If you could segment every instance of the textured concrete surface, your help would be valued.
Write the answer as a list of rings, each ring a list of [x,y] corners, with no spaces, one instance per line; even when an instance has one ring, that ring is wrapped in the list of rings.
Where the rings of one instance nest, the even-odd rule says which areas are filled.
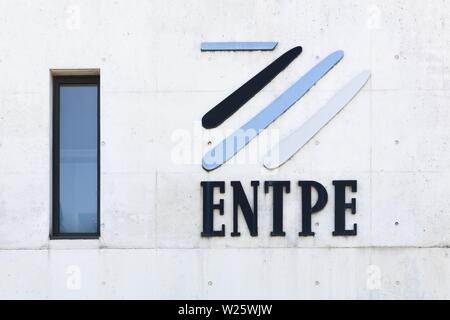
[[[450,224],[450,129],[450,1],[437,0],[331,1],[203,1],[160,0],[72,1],[0,0],[0,271],[0,298],[407,298],[450,298],[449,228]],[[51,69],[78,69],[99,67],[101,75],[101,232],[100,240],[49,241],[51,186]],[[343,60],[283,116],[270,126],[266,136],[253,141],[234,159],[209,174],[199,165],[203,152],[264,107],[319,60],[338,48],[346,52]],[[272,173],[262,167],[262,157],[277,137],[284,136],[313,114],[340,86],[363,69],[371,69],[372,77],[361,93],[282,168]],[[300,192],[294,181],[312,179],[325,184],[332,198],[332,179],[358,179],[357,215],[347,217],[347,224],[358,223],[357,237],[333,238],[333,202],[313,217],[314,238],[299,238],[300,216]],[[285,238],[270,238],[272,197],[259,191],[259,237],[250,237],[241,220],[242,237],[230,238],[232,211],[230,180],[240,180],[248,192],[251,180],[291,180],[291,193],[285,196]],[[206,131],[199,126],[204,113],[274,59],[297,44],[303,46],[303,54],[220,128]],[[224,217],[217,217],[215,222],[227,224],[226,238],[201,239],[201,180],[227,180]],[[200,52],[201,41],[251,41],[279,41],[274,52]]]

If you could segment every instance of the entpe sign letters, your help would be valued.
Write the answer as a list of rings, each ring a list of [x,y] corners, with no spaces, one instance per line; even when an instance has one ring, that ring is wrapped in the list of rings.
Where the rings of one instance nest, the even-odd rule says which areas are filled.
[[[238,223],[239,208],[243,216],[250,235],[254,237],[258,236],[258,197],[260,181],[251,181],[252,193],[252,205],[240,181],[231,181],[233,226],[230,235],[238,238],[241,234]],[[301,194],[301,221],[299,233],[299,237],[307,237],[316,235],[312,229],[311,216],[323,209],[328,204],[329,194],[325,187],[320,182],[309,180],[301,180],[294,183]],[[356,214],[356,198],[345,199],[347,190],[353,193],[357,193],[357,180],[334,180],[332,183],[334,187],[334,225],[333,236],[357,236],[357,225],[353,224],[352,228],[346,229],[346,219],[347,209],[352,214]],[[226,237],[226,227],[223,223],[219,229],[214,229],[214,216],[217,212],[221,215],[225,215],[224,199],[214,199],[214,190],[218,190],[220,194],[225,194],[227,184],[223,181],[202,181],[201,185],[203,197],[203,229],[201,233],[201,237]],[[270,236],[285,236],[283,225],[283,194],[291,192],[291,181],[264,181],[263,185],[265,194],[272,193],[273,198],[272,209],[273,222]],[[317,194],[317,201],[312,200],[313,189]]]

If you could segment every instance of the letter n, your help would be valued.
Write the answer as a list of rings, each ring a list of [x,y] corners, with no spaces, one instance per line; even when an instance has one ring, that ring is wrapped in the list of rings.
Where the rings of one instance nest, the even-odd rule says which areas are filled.
[[[238,230],[238,212],[240,207],[251,236],[258,236],[257,217],[257,202],[258,204],[257,195],[259,181],[252,181],[251,185],[253,188],[253,211],[251,208],[248,200],[242,187],[242,184],[238,181],[232,181],[231,184],[233,188],[233,231],[230,236],[240,236],[240,232]]]

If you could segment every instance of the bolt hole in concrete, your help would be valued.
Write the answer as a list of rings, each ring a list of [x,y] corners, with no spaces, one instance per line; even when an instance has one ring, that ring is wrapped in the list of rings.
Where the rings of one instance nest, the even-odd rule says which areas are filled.
[[[212,143],[213,142],[209,141],[207,142],[208,146],[212,144]]]
[[[213,282],[212,281],[208,281],[208,286],[212,286]]]
[[[400,223],[396,221],[395,224],[395,226],[398,226],[399,224]]]
[[[319,281],[315,281],[315,285],[317,286],[321,284],[320,283]]]

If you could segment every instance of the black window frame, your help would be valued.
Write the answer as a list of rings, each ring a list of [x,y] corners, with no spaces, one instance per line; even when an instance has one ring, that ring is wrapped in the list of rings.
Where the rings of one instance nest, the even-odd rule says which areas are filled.
[[[53,99],[52,132],[52,218],[50,239],[98,239],[100,236],[100,152],[100,76],[53,76]],[[60,173],[60,89],[61,85],[97,85],[97,229],[95,233],[61,233],[60,230],[60,187],[59,183]]]

